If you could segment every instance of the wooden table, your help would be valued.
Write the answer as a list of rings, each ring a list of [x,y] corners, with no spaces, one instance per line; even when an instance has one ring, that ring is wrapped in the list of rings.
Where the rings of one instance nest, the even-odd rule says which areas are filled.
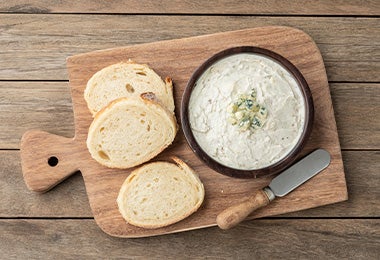
[[[350,258],[379,259],[380,253],[380,45],[380,2],[376,0],[361,1],[357,0],[341,1],[316,0],[276,1],[219,1],[123,1],[80,0],[76,1],[16,0],[0,2],[0,222],[0,258],[81,258],[159,258],[234,258],[249,259],[298,258],[345,259]],[[245,222],[233,230],[223,231],[216,227],[157,237],[137,239],[117,239],[104,234],[94,222],[81,175],[77,174],[47,193],[42,195],[28,191],[22,179],[19,151],[20,137],[26,130],[34,128],[69,137],[74,133],[72,108],[65,60],[67,56],[94,50],[261,26],[284,25],[299,28],[311,36],[321,50],[327,70],[344,161],[350,199],[342,203],[274,217]]]

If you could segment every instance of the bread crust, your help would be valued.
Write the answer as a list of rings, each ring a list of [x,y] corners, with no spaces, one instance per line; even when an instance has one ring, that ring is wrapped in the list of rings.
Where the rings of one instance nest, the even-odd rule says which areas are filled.
[[[149,91],[154,92],[161,100],[164,106],[166,106],[170,111],[174,111],[173,88],[172,80],[168,77],[163,80],[157,73],[146,64],[139,64],[132,60],[128,60],[107,66],[94,74],[88,81],[84,93],[84,98],[93,117],[105,106],[113,100],[122,97],[136,96],[142,93]],[[126,91],[126,86],[128,85],[132,88],[130,91]],[[143,76],[136,75],[143,72]],[[125,72],[128,76],[124,76]],[[143,67],[142,71],[139,70]]]
[[[104,166],[111,168],[116,168],[121,169],[130,168],[141,164],[148,161],[160,153],[170,145],[173,141],[175,137],[178,130],[178,125],[174,113],[170,111],[164,106],[160,102],[156,97],[154,93],[144,93],[137,97],[125,97],[119,98],[111,102],[105,107],[103,108],[96,114],[94,119],[89,128],[87,140],[86,144],[91,155],[97,162]],[[134,106],[144,106],[151,111],[154,111],[154,113],[159,114],[168,122],[167,127],[172,130],[172,135],[169,142],[164,143],[160,146],[158,150],[150,151],[151,152],[149,157],[142,157],[138,160],[135,160],[133,164],[129,164],[125,163],[122,165],[108,160],[104,160],[99,156],[98,151],[94,146],[99,145],[94,143],[95,135],[97,131],[101,128],[101,125],[107,117],[112,116],[112,112],[113,108],[121,103],[125,103],[125,105]],[[146,147],[141,147],[140,150],[149,149]]]
[[[127,178],[122,185],[117,199],[117,203],[121,214],[126,221],[130,224],[136,226],[149,229],[154,229],[163,227],[171,225],[180,221],[186,218],[198,210],[204,201],[205,193],[204,187],[197,173],[194,172],[187,164],[177,157],[170,157],[175,163],[161,161],[149,163],[144,165],[139,168],[135,169]],[[128,208],[129,205],[126,205],[124,200],[126,195],[128,196],[129,189],[133,186],[134,182],[139,174],[144,174],[146,169],[159,169],[164,167],[165,165],[176,166],[181,173],[177,174],[185,174],[189,183],[197,187],[197,191],[198,199],[197,203],[193,207],[188,209],[182,214],[178,216],[169,218],[165,220],[158,220],[154,223],[150,221],[145,222],[132,218],[133,214],[129,213],[132,209]],[[145,187],[145,183],[140,183],[140,187]],[[166,174],[162,174],[162,176],[158,176],[164,178]],[[156,176],[159,174],[157,170]]]

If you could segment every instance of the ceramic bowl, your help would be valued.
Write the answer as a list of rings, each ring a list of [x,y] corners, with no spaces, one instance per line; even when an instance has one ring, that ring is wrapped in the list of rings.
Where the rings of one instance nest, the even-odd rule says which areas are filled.
[[[181,106],[181,124],[186,138],[189,145],[195,154],[208,166],[217,172],[231,177],[244,178],[253,178],[265,176],[278,173],[282,171],[294,163],[309,137],[312,129],[314,114],[314,109],[312,97],[308,84],[299,70],[288,60],[282,56],[270,50],[251,46],[241,46],[227,49],[215,54],[198,67],[189,80],[183,95]],[[211,158],[201,147],[197,142],[193,134],[189,120],[189,103],[191,95],[197,81],[206,70],[212,65],[218,61],[231,55],[242,53],[257,54],[273,60],[280,64],[284,68],[293,76],[301,91],[305,106],[305,118],[303,127],[303,131],[298,141],[292,149],[280,160],[271,165],[258,169],[249,170],[232,168],[224,165]]]

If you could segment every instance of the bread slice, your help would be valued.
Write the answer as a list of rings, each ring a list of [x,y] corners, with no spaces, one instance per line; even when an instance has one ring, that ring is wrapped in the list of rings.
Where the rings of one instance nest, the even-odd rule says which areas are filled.
[[[137,97],[121,98],[114,101],[97,113],[88,131],[87,144],[88,149],[92,157],[102,165],[113,168],[129,168],[143,163],[154,157],[171,144],[175,137],[177,130],[177,125],[174,113],[170,111],[159,102],[153,93],[144,93]]]
[[[147,164],[133,171],[124,182],[117,198],[117,203],[121,214],[128,223],[136,226],[150,229],[162,227],[175,223],[187,217],[199,209],[204,199],[205,193],[203,184],[196,173],[186,164],[178,158],[172,157],[176,164],[165,162],[155,162]]]
[[[84,92],[84,97],[93,116],[112,101],[121,97],[125,97],[138,96],[143,93],[148,92],[153,92],[157,97],[170,111],[174,111],[173,89],[171,79],[167,77],[164,81],[151,69],[146,65],[134,63],[132,60],[128,62],[123,62],[111,65],[99,71],[92,76],[88,82]]]

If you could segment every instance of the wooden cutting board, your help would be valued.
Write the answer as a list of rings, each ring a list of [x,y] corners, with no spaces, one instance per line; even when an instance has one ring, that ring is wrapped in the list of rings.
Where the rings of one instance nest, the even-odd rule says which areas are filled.
[[[302,154],[308,153],[317,148],[324,148],[332,154],[332,162],[328,168],[284,198],[279,198],[268,206],[254,213],[249,218],[254,218],[275,215],[319,206],[346,200],[347,191],[339,142],[327,78],[321,54],[312,39],[302,31],[287,27],[263,27],[188,38],[157,42],[99,51],[72,56],[67,59],[75,122],[75,137],[70,139],[40,131],[29,131],[24,134],[21,143],[21,154],[23,175],[29,189],[40,192],[45,192],[78,170],[82,173],[93,214],[96,222],[105,233],[119,237],[141,237],[172,233],[217,225],[214,218],[225,208],[241,201],[244,197],[265,186],[270,182],[271,177],[255,179],[236,179],[219,174],[206,166],[195,156],[187,144],[181,129],[178,133],[173,144],[152,161],[161,160],[169,161],[172,154],[180,157],[198,172],[205,186],[206,194],[204,203],[199,210],[188,218],[170,226],[152,230],[135,227],[126,223],[118,211],[116,200],[121,185],[132,169],[124,170],[110,169],[102,166],[92,159],[86,147],[87,130],[93,120],[83,97],[83,92],[89,78],[97,71],[111,64],[131,59],[139,63],[146,63],[163,77],[168,76],[172,77],[174,84],[175,112],[180,125],[180,105],[183,92],[188,80],[197,67],[214,54],[224,49],[237,46],[256,46],[269,49],[278,53],[291,61],[302,73],[310,86],[315,106],[315,118],[313,131]]]

